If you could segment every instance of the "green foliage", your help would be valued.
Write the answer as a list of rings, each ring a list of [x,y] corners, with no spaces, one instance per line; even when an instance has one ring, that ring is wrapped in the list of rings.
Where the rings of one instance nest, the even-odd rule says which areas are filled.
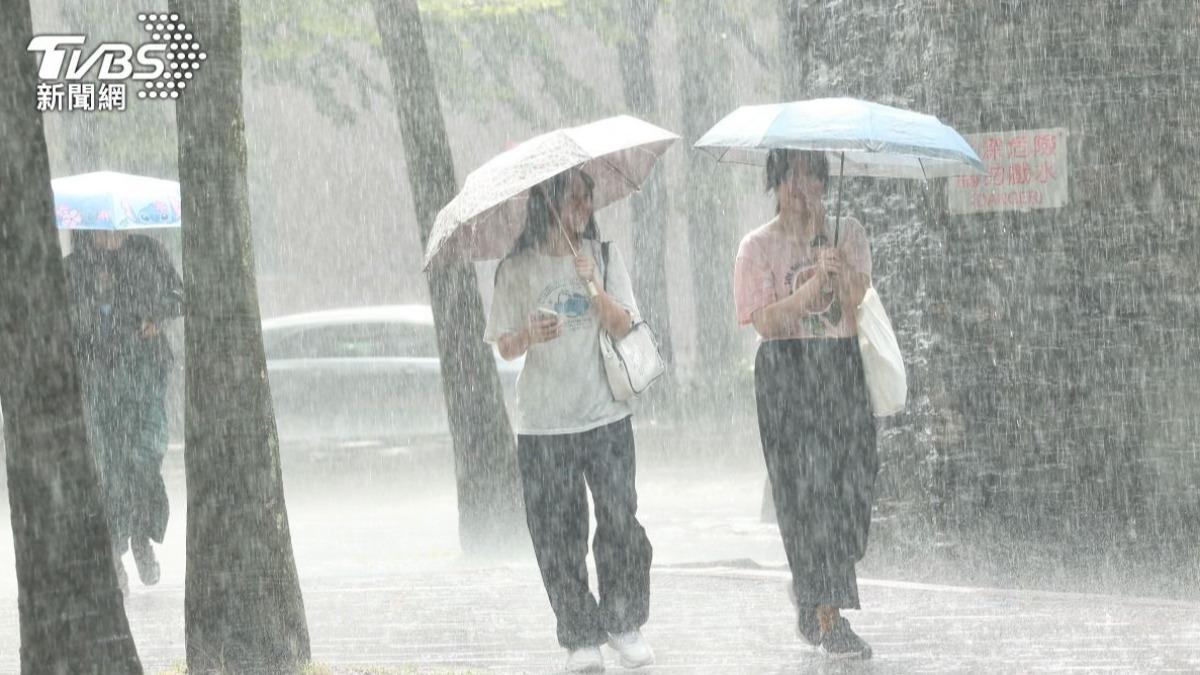
[[[593,86],[569,71],[561,58],[562,46],[557,40],[567,28],[589,26],[601,31],[606,43],[615,38],[619,22],[610,9],[596,9],[592,3],[570,3],[565,0],[430,0],[421,3],[425,33],[442,96],[448,103],[481,119],[491,119],[498,101],[523,120],[539,126],[548,121],[547,109],[557,108],[561,116],[581,118],[608,111]],[[379,53],[380,41],[369,0],[338,0],[324,4],[310,0],[259,0],[243,8],[247,67],[266,83],[299,87],[309,92],[322,114],[339,124],[352,124],[359,112],[369,109],[378,96],[388,106],[390,89]]]
[[[430,19],[439,20],[459,20],[475,18],[482,16],[507,16],[563,9],[567,4],[566,0],[423,0],[419,3],[423,13]]]
[[[366,57],[378,51],[379,40],[368,0],[340,0],[324,3],[307,0],[259,0],[245,5],[243,13],[243,35],[247,69],[265,84],[290,86],[307,90],[321,113],[337,124],[348,125],[355,121],[358,112],[370,109],[375,95],[386,91],[387,80],[379,74],[379,68],[368,68],[371,60]]]

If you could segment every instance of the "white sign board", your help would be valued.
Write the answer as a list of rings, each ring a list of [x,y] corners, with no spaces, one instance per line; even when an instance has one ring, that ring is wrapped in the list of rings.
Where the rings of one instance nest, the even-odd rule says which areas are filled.
[[[1032,209],[1059,208],[1068,203],[1067,129],[1062,128],[974,134],[964,136],[985,164],[986,175],[950,177],[948,187],[948,212],[953,213],[971,213],[995,211],[1027,211]]]

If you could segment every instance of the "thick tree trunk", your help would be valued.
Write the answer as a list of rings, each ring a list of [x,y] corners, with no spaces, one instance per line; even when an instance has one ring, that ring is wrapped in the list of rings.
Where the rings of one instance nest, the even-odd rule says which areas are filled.
[[[666,266],[669,197],[662,168],[653,172],[640,191],[632,196],[634,254],[633,281],[638,304],[644,318],[656,333],[664,359],[669,363],[673,360],[673,352]],[[622,6],[626,39],[617,47],[625,102],[636,115],[653,121],[658,115],[658,102],[650,40],[658,13],[658,0],[623,0]],[[670,396],[672,389],[669,378],[666,385],[652,388],[649,393],[651,402],[656,404]],[[668,369],[668,379],[673,370]]]
[[[665,359],[671,361],[671,314],[667,296],[667,198],[666,179],[661,171],[655,171],[637,193],[631,199],[634,210],[634,281],[638,307],[659,338],[659,347]],[[654,81],[654,61],[649,39],[659,12],[659,0],[623,0],[626,40],[619,47],[620,76],[625,96],[625,104],[640,117],[652,120],[659,115],[659,93]]]
[[[466,553],[490,551],[519,539],[524,529],[514,443],[492,350],[482,340],[485,321],[474,269],[468,264],[454,264],[430,271],[428,278],[437,335],[444,391],[455,456],[458,496],[460,541]],[[452,158],[416,0],[374,0],[376,19],[392,80],[421,243],[424,248],[438,210],[452,199],[457,189]]]
[[[697,392],[707,407],[717,408],[728,391],[726,374],[737,361],[732,277],[738,242],[738,216],[726,209],[731,199],[727,188],[728,176],[719,175],[729,170],[701,152],[688,152],[685,194],[697,345]],[[680,93],[684,142],[689,148],[714,123],[733,109],[727,92],[732,91],[732,62],[728,47],[711,20],[717,14],[715,0],[691,0],[676,4],[677,22],[677,50],[680,62]]]
[[[238,0],[215,0],[211,2],[176,1],[170,4],[201,42],[208,60],[176,103],[183,216],[186,370],[187,565],[185,602],[188,672],[295,672],[310,656],[308,633],[293,554],[281,476],[279,448],[266,371],[250,229],[242,97],[240,9]]]
[[[4,131],[0,144],[0,397],[4,413],[8,484],[18,581],[22,673],[142,673],[128,625],[117,580],[95,465],[88,445],[78,375],[72,350],[67,286],[55,229],[48,157],[42,120],[34,105],[37,59],[24,50],[32,37],[30,10],[26,0],[0,0],[0,115]]]

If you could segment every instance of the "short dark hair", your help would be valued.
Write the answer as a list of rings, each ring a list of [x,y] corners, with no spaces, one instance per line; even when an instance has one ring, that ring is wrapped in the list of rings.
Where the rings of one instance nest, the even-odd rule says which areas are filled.
[[[828,187],[829,177],[829,165],[827,157],[823,151],[802,150],[782,148],[775,148],[768,152],[766,168],[766,191],[775,191],[789,175],[793,166],[797,164],[805,166],[809,172],[820,180],[823,186]]]

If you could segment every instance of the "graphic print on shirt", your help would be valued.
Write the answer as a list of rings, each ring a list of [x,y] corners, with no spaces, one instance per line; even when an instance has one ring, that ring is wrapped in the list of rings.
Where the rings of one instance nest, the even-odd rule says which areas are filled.
[[[829,334],[842,320],[842,306],[831,285],[826,285],[822,290],[822,309],[815,313],[807,315],[804,320],[804,327],[813,337],[823,337]],[[806,261],[792,266],[785,276],[785,284],[791,293],[795,293],[801,286],[816,274],[816,265]]]
[[[589,313],[591,302],[584,290],[583,284],[576,279],[569,282],[557,281],[548,285],[538,294],[536,307],[546,307],[552,309],[559,314],[563,322],[563,331],[577,330],[586,327],[590,324],[591,318]]]

